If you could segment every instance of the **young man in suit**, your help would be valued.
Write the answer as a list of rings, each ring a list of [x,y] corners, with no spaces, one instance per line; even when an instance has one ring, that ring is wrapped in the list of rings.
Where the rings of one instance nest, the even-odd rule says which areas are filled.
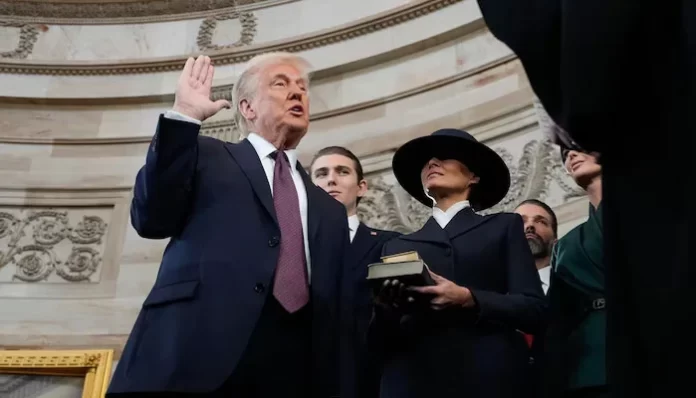
[[[357,377],[355,387],[350,396],[364,398],[379,397],[379,374],[373,360],[368,356],[365,339],[372,312],[372,294],[366,282],[368,264],[380,261],[382,247],[387,240],[400,235],[399,233],[374,229],[360,222],[357,213],[357,207],[368,188],[359,159],[348,149],[338,146],[325,147],[316,153],[311,164],[311,175],[313,182],[319,186],[344,205],[347,212],[351,244],[346,267],[350,277],[345,279],[345,291],[351,293],[350,318],[354,320],[351,344],[345,348],[349,356],[351,352],[356,356],[347,358],[341,376],[346,378]]]
[[[309,64],[301,57],[287,53],[270,53],[251,59],[233,88],[233,103],[210,100],[214,69],[208,56],[188,60],[177,84],[174,109],[161,116],[144,165],[137,176],[131,210],[132,224],[140,236],[151,239],[169,239],[154,287],[145,300],[110,385],[109,395],[145,396],[266,397],[329,397],[336,394],[339,303],[342,267],[348,244],[348,227],[344,208],[313,183],[297,160],[296,147],[307,131],[309,122]],[[224,108],[231,108],[246,138],[235,145],[199,135],[201,122]]]
[[[550,264],[551,255],[553,247],[557,239],[557,218],[553,210],[545,203],[536,199],[529,199],[522,202],[516,207],[515,212],[523,218],[525,236],[535,259],[536,267],[538,271],[544,293],[548,292],[551,271]]]

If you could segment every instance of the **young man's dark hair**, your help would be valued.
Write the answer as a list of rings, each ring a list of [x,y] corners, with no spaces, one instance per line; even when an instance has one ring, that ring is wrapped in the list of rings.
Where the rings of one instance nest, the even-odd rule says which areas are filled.
[[[330,155],[339,155],[347,157],[353,161],[358,183],[364,179],[363,169],[360,161],[356,155],[351,151],[344,147],[338,146],[330,146],[322,149],[317,152],[314,156],[310,164],[310,171],[314,164],[317,159],[323,156]],[[362,198],[358,197],[356,202],[359,203]]]

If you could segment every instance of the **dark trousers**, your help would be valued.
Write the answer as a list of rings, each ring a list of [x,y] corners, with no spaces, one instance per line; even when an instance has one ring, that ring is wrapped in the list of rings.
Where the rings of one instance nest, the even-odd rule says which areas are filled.
[[[210,393],[198,394],[159,392],[155,393],[130,393],[117,395],[130,398],[275,398],[279,397],[290,398],[306,398],[311,396],[311,303],[294,314],[288,314],[273,296],[269,296],[247,347],[234,372],[218,390]]]

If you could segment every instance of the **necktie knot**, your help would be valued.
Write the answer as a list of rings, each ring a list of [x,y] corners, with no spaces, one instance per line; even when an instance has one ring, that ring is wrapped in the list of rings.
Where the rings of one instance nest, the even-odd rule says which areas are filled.
[[[278,161],[278,158],[281,153],[283,155],[279,157],[284,161],[285,164],[289,164],[289,160],[287,155],[284,151],[278,150],[276,150],[270,154],[270,156],[274,161]]]

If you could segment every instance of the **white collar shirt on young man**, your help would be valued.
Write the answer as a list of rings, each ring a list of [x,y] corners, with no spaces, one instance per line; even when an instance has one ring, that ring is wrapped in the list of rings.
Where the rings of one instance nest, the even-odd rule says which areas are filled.
[[[357,215],[353,215],[348,217],[348,221],[350,238],[350,242],[352,243],[355,237],[358,228],[360,223],[359,219]]]

